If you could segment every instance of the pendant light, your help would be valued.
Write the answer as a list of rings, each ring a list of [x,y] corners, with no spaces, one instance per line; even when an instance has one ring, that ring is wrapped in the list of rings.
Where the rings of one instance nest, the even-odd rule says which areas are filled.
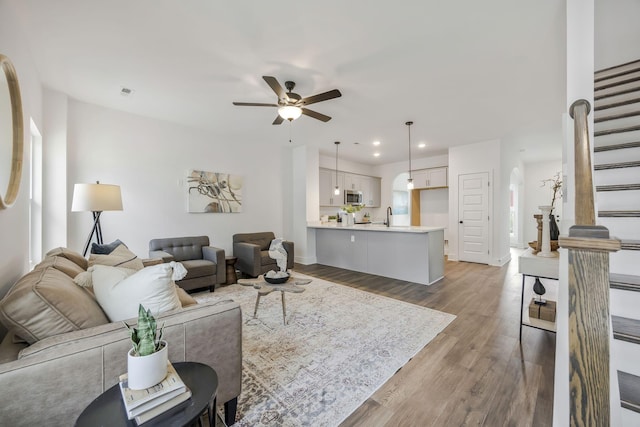
[[[412,121],[408,121],[405,123],[408,127],[409,143],[409,177],[407,183],[407,189],[411,191],[414,187],[413,181],[411,173],[411,138],[410,127],[413,123]]]
[[[340,143],[341,142],[337,141],[335,142],[336,150],[336,168],[335,166],[336,181],[335,179],[336,185],[334,191],[334,195],[340,195],[340,190],[338,184],[338,147]]]

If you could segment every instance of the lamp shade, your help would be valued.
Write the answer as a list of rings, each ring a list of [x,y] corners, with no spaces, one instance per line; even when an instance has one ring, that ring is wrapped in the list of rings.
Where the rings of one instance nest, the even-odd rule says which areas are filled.
[[[95,212],[123,210],[121,192],[120,186],[107,184],[87,184],[82,183],[74,185],[73,201],[71,210],[75,212],[82,211],[90,211]]]
[[[283,106],[278,109],[278,112],[281,117],[290,121],[299,118],[302,113],[302,112],[301,108],[294,106]]]

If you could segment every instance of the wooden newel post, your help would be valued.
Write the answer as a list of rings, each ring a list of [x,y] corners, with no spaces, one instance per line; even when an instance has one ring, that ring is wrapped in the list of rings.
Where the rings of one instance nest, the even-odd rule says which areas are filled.
[[[589,102],[583,99],[574,102],[571,106],[569,111],[570,115],[574,120],[574,143],[575,169],[575,213],[577,225],[595,225],[594,190],[592,177],[591,154],[587,121],[587,117],[591,108]]]
[[[568,279],[569,307],[570,426],[608,426],[610,422],[610,401],[609,296],[609,252],[620,250],[620,240],[610,239],[608,230],[604,227],[592,226],[575,226],[570,229],[569,237],[561,237],[559,243],[561,247],[568,249],[569,275]]]
[[[590,109],[590,103],[581,99],[571,104],[570,115],[574,119],[575,157],[575,209],[576,225],[570,228],[569,237],[559,237],[559,246],[568,250],[569,337],[570,391],[570,426],[610,426],[610,354],[609,263],[609,253],[620,250],[620,241],[609,237],[609,230],[595,224],[594,192],[587,120]]]

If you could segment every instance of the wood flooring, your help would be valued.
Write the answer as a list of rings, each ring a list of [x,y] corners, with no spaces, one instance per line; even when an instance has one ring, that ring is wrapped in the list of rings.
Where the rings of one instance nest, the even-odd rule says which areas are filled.
[[[360,426],[552,426],[555,343],[555,333],[524,327],[521,344],[518,339],[521,278],[517,271],[517,252],[510,263],[502,268],[463,262],[445,262],[445,279],[430,286],[417,284],[320,265],[295,265],[294,271],[456,315],[456,319],[342,423],[341,427]]]

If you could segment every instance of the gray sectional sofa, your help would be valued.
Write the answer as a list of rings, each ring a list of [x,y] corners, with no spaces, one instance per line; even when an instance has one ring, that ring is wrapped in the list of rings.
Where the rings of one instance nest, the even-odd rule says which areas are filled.
[[[84,408],[104,391],[117,383],[119,375],[127,370],[127,352],[131,346],[126,329],[121,322],[110,323],[91,293],[75,284],[72,278],[87,268],[86,261],[79,254],[61,248],[50,253],[44,261],[20,279],[0,302],[0,321],[10,330],[0,345],[0,424],[7,422],[13,426],[30,425],[71,426]],[[219,382],[217,401],[224,404],[226,424],[233,424],[238,397],[241,389],[242,353],[242,324],[240,306],[232,301],[226,301],[198,304],[183,291],[179,295],[183,308],[159,314],[158,323],[165,323],[164,338],[169,344],[169,358],[172,362],[195,361],[212,366],[218,374]],[[135,318],[126,323],[135,324]]]

